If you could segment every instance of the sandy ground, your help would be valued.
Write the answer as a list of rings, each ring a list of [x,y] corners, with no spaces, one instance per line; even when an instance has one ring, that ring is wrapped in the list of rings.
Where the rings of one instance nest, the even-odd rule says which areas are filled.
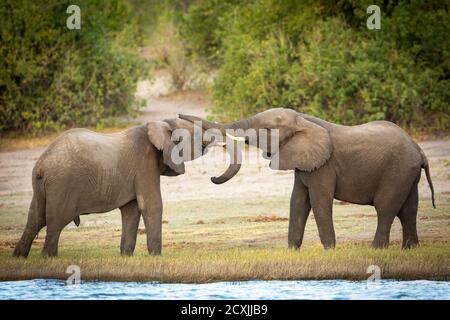
[[[210,177],[218,175],[227,167],[227,157],[223,149],[219,147],[214,147],[205,156],[190,162],[186,163],[186,174],[178,177],[162,177],[162,192],[164,201],[236,198],[245,198],[262,199],[273,196],[289,196],[293,186],[293,173],[289,171],[274,171],[268,168],[268,161],[263,159],[257,149],[251,148],[246,152],[244,161],[241,170],[235,178],[223,185],[215,185],[209,181]],[[34,164],[45,148],[33,148],[31,149],[7,152],[0,152],[0,196],[21,193],[28,193],[32,191],[31,182],[31,174]],[[166,96],[153,96],[148,99],[148,104],[140,113],[137,119],[138,122],[176,117],[178,113],[186,113],[204,117],[207,101],[205,93],[200,91],[173,94]],[[450,197],[450,136],[432,141],[423,141],[419,143],[429,159],[431,173],[437,196],[437,204],[446,198]],[[429,199],[430,193],[424,173],[420,183],[420,197]]]

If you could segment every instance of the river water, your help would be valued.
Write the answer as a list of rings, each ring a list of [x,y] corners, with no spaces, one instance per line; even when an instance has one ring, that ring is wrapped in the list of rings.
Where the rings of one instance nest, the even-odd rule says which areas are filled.
[[[221,282],[202,284],[175,284],[152,282],[110,282],[84,281],[77,285],[66,285],[66,281],[37,279],[36,280],[0,282],[0,299],[37,299],[41,300],[54,299],[346,299],[443,299],[450,300],[450,282],[440,281],[409,281],[379,280],[375,282],[336,280],[304,281],[261,281]]]

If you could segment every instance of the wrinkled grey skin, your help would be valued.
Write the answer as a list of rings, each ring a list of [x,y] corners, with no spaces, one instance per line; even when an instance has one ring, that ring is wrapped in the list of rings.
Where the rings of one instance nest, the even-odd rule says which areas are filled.
[[[60,234],[63,228],[72,221],[79,225],[79,215],[106,212],[120,207],[122,218],[122,233],[120,249],[122,255],[133,255],[141,213],[146,227],[148,253],[157,255],[161,254],[161,241],[162,205],[160,187],[160,175],[175,176],[185,173],[184,162],[177,164],[171,158],[171,151],[179,141],[171,141],[172,131],[179,128],[186,129],[194,136],[194,126],[191,122],[179,119],[168,120],[151,122],[145,125],[134,127],[120,133],[100,134],[84,129],[72,129],[59,136],[45,151],[38,160],[32,172],[33,195],[26,226],[22,236],[17,244],[13,255],[27,257],[33,240],[42,227],[47,226],[47,232],[42,255],[47,256],[56,256]],[[231,165],[227,171],[229,178],[239,171],[240,165]],[[192,140],[191,155],[183,155],[183,161],[194,159],[193,137]],[[205,142],[199,136],[200,150],[211,142]],[[203,149],[196,156],[201,156]]]
[[[416,222],[418,203],[418,184],[421,174],[421,168],[425,168],[426,176],[431,190],[434,207],[434,192],[427,160],[422,150],[403,130],[391,122],[377,121],[355,126],[346,126],[334,124],[290,109],[279,108],[267,110],[249,118],[229,125],[224,125],[203,121],[203,128],[218,128],[224,133],[226,129],[279,129],[279,151],[272,150],[271,146],[264,147],[257,141],[255,145],[263,149],[265,157],[279,156],[279,170],[295,170],[295,182],[291,197],[288,242],[290,248],[299,248],[302,242],[306,222],[312,207],[322,244],[326,248],[335,248],[335,234],[332,217],[333,198],[357,204],[376,206],[378,222],[372,246],[376,248],[388,247],[391,226],[395,217],[399,217],[403,231],[403,248],[416,247],[419,243],[416,227]],[[201,119],[180,114],[180,118],[192,121]]]

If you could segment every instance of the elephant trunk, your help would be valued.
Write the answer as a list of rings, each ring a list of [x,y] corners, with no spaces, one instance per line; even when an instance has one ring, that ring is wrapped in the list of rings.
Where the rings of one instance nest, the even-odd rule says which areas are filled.
[[[200,121],[202,122],[202,126],[204,130],[215,129],[221,130],[220,131],[225,138],[226,134],[226,130],[229,129],[235,130],[240,129],[245,130],[249,129],[250,125],[250,118],[245,119],[229,124],[224,125],[219,123],[213,122],[194,116],[189,115],[179,114],[179,118],[182,119],[192,122],[196,121]]]
[[[225,172],[221,176],[217,177],[212,177],[211,181],[216,184],[221,184],[226,182],[236,175],[241,168],[242,158],[242,154],[239,146],[236,140],[231,138],[233,142],[233,147],[226,146],[226,150],[230,156],[230,164]],[[240,126],[248,126],[248,121],[245,120],[239,121],[229,125],[224,125],[205,120],[201,118],[195,116],[180,114],[178,118],[192,122],[201,121],[203,130],[216,129],[220,130],[221,133],[226,140],[227,133],[226,130],[229,129],[245,129]]]
[[[227,129],[231,129],[235,130],[239,129],[244,130],[244,131],[249,129],[250,125],[250,123],[249,118],[248,118],[226,125],[223,126]]]

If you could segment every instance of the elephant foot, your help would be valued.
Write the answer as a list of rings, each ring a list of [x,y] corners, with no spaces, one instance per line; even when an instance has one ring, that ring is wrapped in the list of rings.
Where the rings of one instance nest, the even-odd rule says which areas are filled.
[[[160,237],[154,238],[156,239],[149,240],[147,244],[148,253],[151,255],[153,255],[157,256],[161,255],[162,247],[162,242]]]
[[[292,250],[299,250],[301,246],[301,243],[295,242],[291,243],[290,241],[288,244],[288,248]]]
[[[41,253],[41,256],[45,258],[48,258],[57,257],[57,250],[46,250],[45,247]]]
[[[29,253],[28,251],[21,247],[22,246],[17,245],[15,248],[15,249],[12,256],[15,257],[20,257],[27,258]]]
[[[121,250],[121,256],[127,257],[128,256],[133,256],[134,251],[132,250]]]
[[[389,246],[389,241],[381,240],[377,240],[375,239],[372,243],[373,244],[371,246],[375,249],[387,249]]]
[[[336,245],[336,244],[335,240],[330,240],[328,241],[322,241],[322,244],[325,250],[327,250],[334,249]]]
[[[162,255],[161,254],[161,250],[160,248],[158,249],[150,249],[149,247],[148,251],[149,255],[158,256]]]
[[[408,240],[404,240],[402,244],[402,249],[411,249],[416,248],[420,246],[418,239],[406,239]]]

